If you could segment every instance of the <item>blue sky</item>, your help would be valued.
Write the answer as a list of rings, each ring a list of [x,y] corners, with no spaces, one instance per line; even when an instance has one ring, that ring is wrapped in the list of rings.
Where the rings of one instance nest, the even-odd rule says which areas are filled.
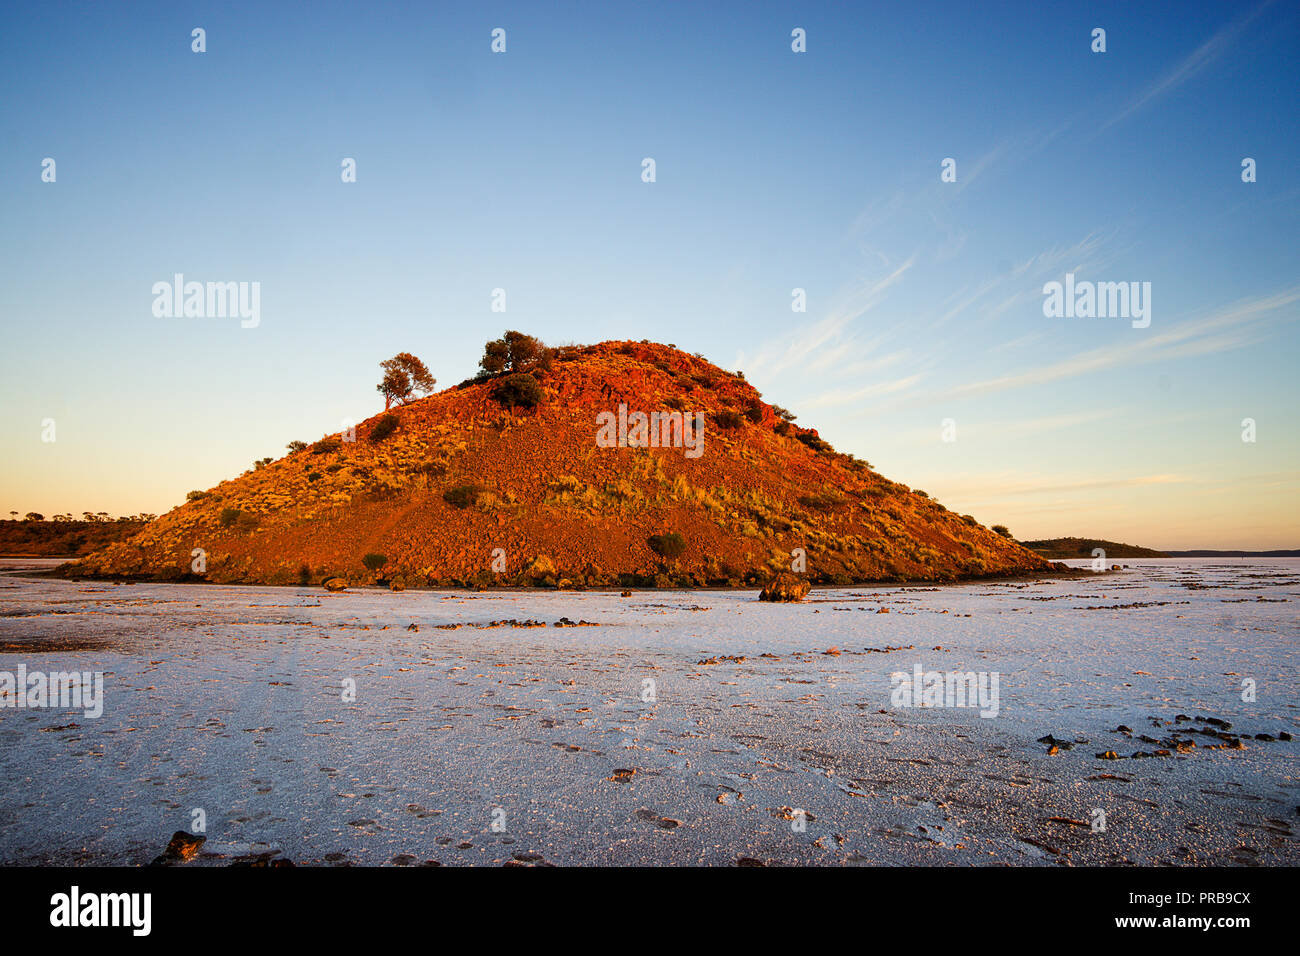
[[[1295,4],[910,4],[898,9],[836,4],[61,4],[10,6],[0,36],[0,302],[2,510],[160,512],[266,456],[379,410],[377,362],[402,349],[421,355],[444,387],[471,375],[484,341],[514,327],[554,342],[652,338],[742,370],[763,394],[886,474],[1025,538],[1076,533],[1162,547],[1299,547],[1300,277],[1296,5]],[[1069,273],[1086,280],[1151,282],[1152,323],[1044,317],[1042,286]],[[179,272],[196,281],[259,281],[262,320],[155,318],[151,287]],[[357,183],[340,182],[342,158],[356,158]],[[507,290],[507,314],[490,312],[492,289]],[[807,30],[807,53],[791,52],[792,28]],[[793,288],[807,290],[807,313],[791,312]],[[191,52],[192,28],[206,29],[207,52]],[[1257,182],[1241,182],[1242,158],[1257,161]],[[956,159],[957,182],[939,181],[944,158]],[[494,27],[506,29],[507,52],[490,51]],[[655,158],[657,181],[641,182],[642,158]],[[1106,29],[1106,53],[1091,52],[1093,28]],[[41,182],[43,158],[56,159],[57,181]],[[41,442],[43,419],[56,420],[57,441]],[[1256,442],[1241,441],[1243,418],[1256,420]],[[957,441],[941,441],[942,420],[954,420]]]

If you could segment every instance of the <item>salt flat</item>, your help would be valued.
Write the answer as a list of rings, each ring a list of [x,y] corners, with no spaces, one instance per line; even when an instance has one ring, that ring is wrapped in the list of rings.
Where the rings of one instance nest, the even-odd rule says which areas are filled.
[[[1299,864],[1300,744],[1275,738],[1300,731],[1300,559],[1128,560],[1129,569],[1070,581],[1045,579],[950,586],[816,589],[803,605],[763,605],[753,592],[343,592],[287,588],[65,582],[14,574],[38,562],[8,561],[0,579],[0,671],[104,671],[104,714],[96,720],[65,709],[0,709],[0,863],[146,864],[202,810],[208,842],[190,867],[277,856],[302,864],[817,864]],[[998,716],[965,707],[902,708],[892,705],[890,673],[923,670],[998,673]],[[1195,741],[1195,749],[1135,760],[1172,739]],[[1196,717],[1230,722],[1242,749],[1210,734],[1217,726]],[[1049,756],[1045,734],[1072,745]],[[1256,700],[1242,700],[1244,679],[1255,681]]]

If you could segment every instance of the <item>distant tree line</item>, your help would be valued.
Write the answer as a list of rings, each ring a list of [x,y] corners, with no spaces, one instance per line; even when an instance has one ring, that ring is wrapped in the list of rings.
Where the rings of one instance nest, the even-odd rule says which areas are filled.
[[[52,515],[49,520],[55,523],[63,523],[79,521],[94,524],[117,523],[128,523],[132,522],[143,523],[157,519],[157,514],[140,513],[136,515],[112,517],[106,512],[93,513],[84,511],[80,519],[75,518],[71,513],[58,514]],[[36,512],[28,512],[21,519],[26,522],[41,522],[47,520],[44,514]],[[19,512],[15,511],[10,511],[11,520],[18,520]]]

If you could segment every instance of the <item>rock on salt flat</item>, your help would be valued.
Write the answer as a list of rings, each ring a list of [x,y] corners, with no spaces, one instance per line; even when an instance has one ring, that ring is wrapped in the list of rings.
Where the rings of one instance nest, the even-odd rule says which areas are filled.
[[[0,863],[146,864],[202,809],[208,838],[189,867],[278,855],[301,864],[736,864],[1291,864],[1297,864],[1298,743],[1254,736],[1300,733],[1300,561],[1289,559],[1129,560],[1129,570],[1082,579],[816,590],[801,604],[760,604],[756,592],[342,592],[290,588],[102,584],[51,580],[0,573],[0,671],[104,671],[105,713],[97,720],[63,709],[0,709]],[[974,708],[894,708],[889,674],[922,670],[999,672],[999,715],[985,720]],[[1131,758],[1161,748],[1157,741],[1192,739],[1198,747],[1166,757]],[[1215,724],[1177,716],[1227,721],[1245,749],[1226,745]],[[1257,700],[1242,701],[1244,678],[1255,680]],[[1075,745],[1049,755],[1044,736]],[[356,702],[343,701],[344,680],[355,681]]]

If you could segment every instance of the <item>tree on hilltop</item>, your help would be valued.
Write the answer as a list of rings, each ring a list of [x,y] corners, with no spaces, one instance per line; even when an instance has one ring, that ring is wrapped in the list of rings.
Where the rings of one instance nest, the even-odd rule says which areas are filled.
[[[393,403],[404,404],[421,393],[430,393],[437,382],[422,361],[409,352],[402,352],[380,363],[384,374],[376,389],[384,395],[386,403],[385,408],[390,409]]]
[[[502,338],[486,342],[484,354],[479,363],[482,370],[487,374],[494,375],[506,371],[519,372],[536,365],[548,366],[552,351],[536,338],[521,332],[511,330],[505,332]]]

